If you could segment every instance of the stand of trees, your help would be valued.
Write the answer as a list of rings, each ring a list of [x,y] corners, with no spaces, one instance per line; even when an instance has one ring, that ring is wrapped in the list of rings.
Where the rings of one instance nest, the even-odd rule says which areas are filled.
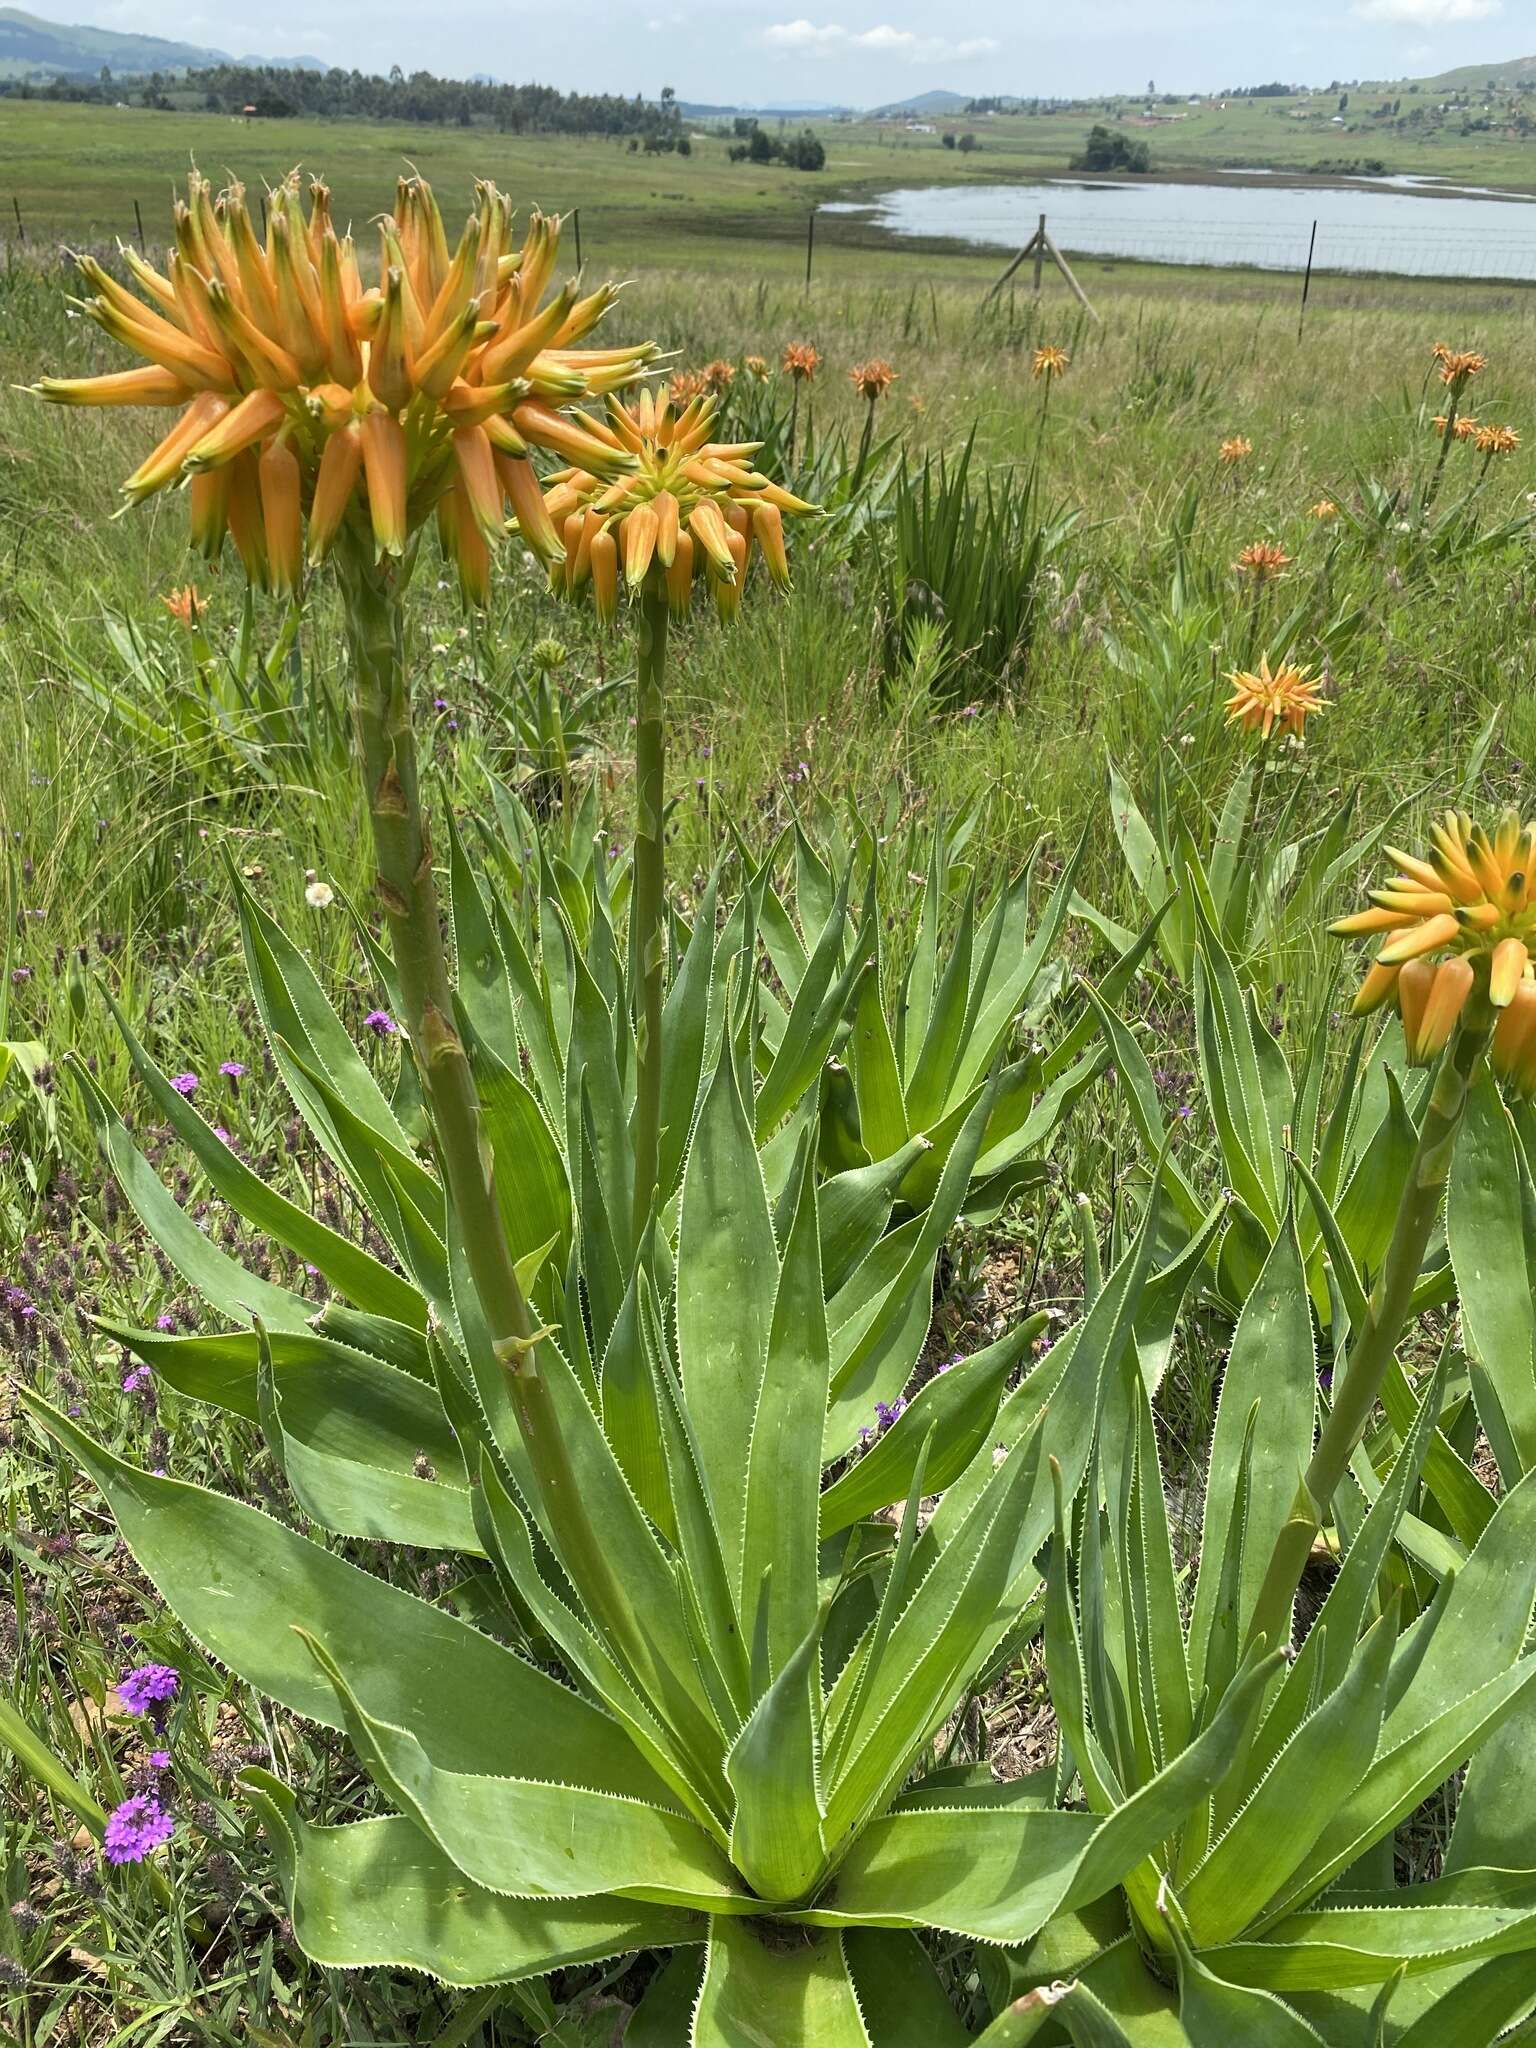
[[[1071,160],[1070,169],[1096,171],[1121,170],[1132,173],[1145,173],[1151,170],[1150,150],[1146,142],[1133,139],[1098,122],[1090,129],[1083,152]]]
[[[111,104],[124,100],[148,105],[239,114],[249,106],[261,118],[295,117],[394,119],[438,125],[483,126],[510,133],[541,132],[634,136],[660,148],[677,147],[682,125],[672,88],[665,88],[660,102],[610,95],[566,93],[538,84],[499,84],[481,80],[441,79],[424,70],[405,75],[397,66],[386,76],[339,68],[326,71],[226,64],[179,74],[155,74],[140,80],[60,78],[45,85],[0,82],[0,92],[20,97]]]
[[[733,133],[739,139],[728,148],[729,161],[759,163],[782,162],[793,168],[819,172],[825,165],[825,148],[809,128],[792,137],[780,138],[769,135],[754,118],[737,117],[733,123]]]

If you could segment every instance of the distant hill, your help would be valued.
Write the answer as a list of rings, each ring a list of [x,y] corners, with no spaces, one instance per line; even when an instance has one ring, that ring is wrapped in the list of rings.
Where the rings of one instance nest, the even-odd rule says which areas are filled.
[[[1467,65],[1417,82],[1424,88],[1446,90],[1473,90],[1491,80],[1507,88],[1536,88],[1536,56],[1526,56],[1495,64],[1491,63]]]
[[[95,76],[105,64],[115,76],[132,77],[155,72],[174,72],[232,61],[226,51],[160,38],[52,22],[12,7],[0,7],[0,78],[45,80],[58,76]],[[311,56],[241,58],[242,63],[286,68],[326,69],[324,62]]]
[[[896,103],[892,103],[873,110],[881,115],[898,115],[903,114],[920,115],[931,114],[944,115],[962,112],[970,103],[973,96],[945,90],[930,90]]]

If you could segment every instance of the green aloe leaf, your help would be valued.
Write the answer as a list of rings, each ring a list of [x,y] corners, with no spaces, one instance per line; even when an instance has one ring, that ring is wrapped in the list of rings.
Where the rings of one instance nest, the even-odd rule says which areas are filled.
[[[662,1125],[659,1149],[659,1185],[663,1200],[669,1198],[677,1186],[692,1129],[711,1030],[719,867],[711,874],[695,910],[692,934],[665,999],[662,1034]]]
[[[1508,1954],[1529,1954],[1536,1946],[1536,1876],[1532,1873],[1475,1870],[1413,1886],[1407,1902],[1400,1890],[1384,1894],[1338,1894],[1327,1905],[1287,1916],[1263,1940],[1241,1941],[1210,1951],[1205,1960],[1227,1981],[1282,1992],[1337,1989],[1384,1983],[1405,1965],[1409,1978]]]
[[[1202,1950],[1235,1938],[1251,1923],[1286,1882],[1370,1764],[1382,1724],[1391,1658],[1396,1638],[1395,1613],[1390,1609],[1367,1635],[1344,1683],[1303,1722],[1237,1815],[1180,1889],[1180,1900],[1196,1942]]]
[[[411,1544],[428,1549],[479,1552],[469,1490],[462,1481],[462,1465],[439,1402],[417,1381],[370,1361],[362,1370],[341,1378],[328,1372],[324,1388],[317,1388],[312,1368],[275,1370],[270,1349],[258,1370],[258,1397],[264,1433],[301,1509],[324,1529],[359,1539]],[[427,1458],[443,1476],[427,1479],[414,1471],[417,1458]]]
[[[767,1355],[752,1428],[747,1468],[740,1612],[751,1615],[767,1583],[766,1646],[769,1674],[779,1674],[812,1630],[818,1606],[819,1539],[817,1514],[831,1366],[821,1263],[822,1232],[811,1144],[805,1143],[775,1299]]]
[[[942,1492],[988,1443],[1007,1380],[1048,1320],[1044,1313],[1024,1320],[996,1344],[940,1371],[922,1387],[898,1419],[821,1495],[820,1532],[824,1539],[905,1495],[919,1454],[932,1429],[927,1486],[934,1493]]]
[[[103,991],[135,1069],[162,1114],[193,1153],[215,1191],[254,1229],[278,1241],[317,1269],[357,1307],[424,1330],[427,1310],[419,1292],[405,1279],[350,1240],[285,1199],[257,1175],[174,1088],[146,1052],[110,991]]]
[[[326,1726],[340,1726],[334,1695],[293,1631],[296,1620],[347,1644],[353,1686],[370,1711],[417,1732],[444,1766],[466,1770],[524,1770],[651,1800],[663,1790],[609,1717],[467,1624],[362,1571],[255,1509],[181,1480],[161,1478],[128,1465],[27,1389],[22,1401],[39,1426],[58,1441],[101,1488],[127,1546],[169,1606],[203,1648],[273,1700]]]
[[[736,1739],[726,1761],[726,1776],[737,1797],[730,1844],[732,1862],[760,1898],[773,1905],[794,1902],[809,1893],[827,1867],[820,1793],[822,1701],[819,1650],[827,1609],[823,1609],[800,1646],[784,1663]]]
[[[1536,1465],[1536,1309],[1532,1289],[1529,1192],[1521,1147],[1492,1075],[1485,1073],[1469,1090],[1465,1117],[1452,1163],[1447,1210],[1447,1233],[1468,1352],[1474,1366],[1474,1395],[1496,1449],[1503,1447],[1499,1468],[1506,1488]]]
[[[882,999],[878,967],[860,983],[846,1056],[853,1078],[863,1141],[874,1160],[888,1159],[906,1144],[910,1134],[905,1105],[905,1092]]]
[[[1190,1669],[1197,1694],[1205,1677],[1225,1562],[1230,1551],[1240,1558],[1236,1579],[1235,1640],[1245,1641],[1268,1560],[1295,1500],[1297,1487],[1312,1454],[1317,1385],[1311,1302],[1292,1217],[1289,1213],[1237,1324],[1220,1393],[1210,1458],[1198,1578],[1189,1634]],[[1237,1473],[1251,1429],[1252,1445],[1244,1516],[1240,1525],[1234,1515]]]
[[[876,2048],[963,2048],[972,2039],[954,2011],[925,1948],[914,1934],[897,1930],[851,1929],[844,1934],[844,1948],[864,2018]]]
[[[333,1690],[348,1737],[374,1780],[472,1881],[492,1891],[528,1898],[580,1898],[616,1893],[689,1910],[713,1912],[751,1911],[753,1904],[713,1840],[689,1818],[643,1801],[577,1785],[461,1772],[437,1766],[414,1735],[366,1713],[330,1649],[306,1630],[301,1638]]]
[[[707,1923],[700,1916],[627,1899],[529,1900],[501,1896],[472,1885],[436,1844],[407,1818],[373,1819],[335,1827],[313,1827],[300,1816],[291,1790],[265,1772],[249,1770],[239,1782],[264,1822],[299,1945],[312,1960],[331,1969],[415,1969],[457,1987],[512,1982],[583,1962],[596,1962],[646,1947],[702,1941]]]
[[[752,2048],[772,2042],[772,2048],[872,2048],[839,1936],[829,1933],[810,1939],[802,1932],[759,1927],[742,1919],[722,1917],[711,1920],[705,1972],[687,2048]]]
[[[218,1247],[182,1209],[137,1148],[117,1112],[81,1062],[70,1061],[100,1147],[123,1194],[153,1240],[199,1295],[228,1320],[248,1325],[258,1316],[272,1328],[295,1332],[307,1330],[315,1305],[285,1288],[259,1278]]]

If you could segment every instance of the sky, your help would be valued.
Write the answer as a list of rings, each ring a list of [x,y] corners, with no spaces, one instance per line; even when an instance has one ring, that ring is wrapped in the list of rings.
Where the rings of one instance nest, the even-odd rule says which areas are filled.
[[[232,0],[221,10],[199,0],[43,0],[51,17],[198,42],[239,54],[304,55],[368,70],[427,68],[441,75],[490,74],[500,79],[653,96],[669,83],[686,101],[876,105],[940,86],[960,92],[1060,96],[1097,92],[1206,91],[1276,79],[1326,85],[1331,79],[1404,77],[1536,53],[1536,0],[1195,0],[970,0],[962,7],[949,0],[587,0],[564,8],[530,0],[329,0],[327,7],[291,11],[293,0],[269,0],[266,11]]]

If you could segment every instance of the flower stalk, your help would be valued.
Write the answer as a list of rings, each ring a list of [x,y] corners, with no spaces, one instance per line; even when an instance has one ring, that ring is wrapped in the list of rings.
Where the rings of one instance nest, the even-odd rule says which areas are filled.
[[[1270,1647],[1290,1642],[1292,1603],[1316,1537],[1370,1417],[1408,1318],[1429,1240],[1440,1211],[1470,1088],[1488,1047],[1495,1019],[1484,976],[1463,1009],[1456,1033],[1437,1072],[1382,1270],[1370,1297],[1366,1320],[1350,1345],[1343,1380],[1335,1384],[1332,1407],[1266,1571],[1250,1627],[1250,1640],[1263,1635]]]
[[[655,563],[646,575],[637,607],[636,804],[632,925],[637,1063],[634,1127],[633,1247],[639,1251],[658,1194],[662,1072],[661,1068],[666,922],[664,887],[665,743],[665,680],[669,610],[665,571]]]

